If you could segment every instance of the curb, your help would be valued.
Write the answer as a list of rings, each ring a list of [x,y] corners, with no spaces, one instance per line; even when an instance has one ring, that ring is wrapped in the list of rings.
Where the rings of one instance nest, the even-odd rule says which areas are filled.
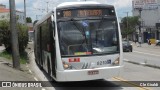
[[[144,63],[140,63],[127,60],[122,60],[125,62],[132,63],[133,64],[145,66],[154,68],[159,69],[160,69],[160,66],[153,65]]]

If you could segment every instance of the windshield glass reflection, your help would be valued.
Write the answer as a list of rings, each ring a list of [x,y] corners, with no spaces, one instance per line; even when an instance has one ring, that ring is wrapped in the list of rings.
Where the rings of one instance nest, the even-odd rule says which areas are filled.
[[[100,20],[89,20],[75,21],[75,20],[59,22],[59,33],[60,47],[62,56],[66,56],[81,55],[101,54],[108,53],[114,53],[119,51],[118,36],[118,32],[117,23],[115,19],[104,19]]]

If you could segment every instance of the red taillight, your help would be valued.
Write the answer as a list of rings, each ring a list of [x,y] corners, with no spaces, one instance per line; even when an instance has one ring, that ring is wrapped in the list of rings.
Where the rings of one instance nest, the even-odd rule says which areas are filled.
[[[69,62],[80,62],[80,58],[69,58]]]

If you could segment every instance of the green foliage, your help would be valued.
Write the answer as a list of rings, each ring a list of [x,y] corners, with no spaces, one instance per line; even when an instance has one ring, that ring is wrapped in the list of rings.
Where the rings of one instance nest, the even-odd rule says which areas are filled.
[[[2,45],[2,41],[3,37],[2,30],[0,28],[0,47]]]
[[[7,51],[7,52],[11,52],[11,34],[9,21],[5,20],[1,20],[0,23],[0,28],[2,32],[2,43],[4,44]],[[25,48],[27,47],[28,41],[28,27],[24,25],[18,23],[17,26],[17,28],[16,28],[18,32],[18,36],[19,46],[19,50],[20,52],[24,52]]]
[[[5,20],[1,20],[0,23],[1,37],[2,35],[1,40],[2,38],[2,42],[5,46],[7,50],[11,48],[10,45],[11,44],[10,39],[11,34],[10,33],[10,26],[9,21]]]
[[[135,16],[131,17],[126,17],[122,18],[121,23],[122,21],[121,25],[122,35],[126,36],[130,34],[133,34],[136,30],[136,26],[140,25],[139,24],[139,17],[138,16]],[[127,21],[128,23],[128,29],[127,26]]]
[[[32,21],[31,17],[27,17],[26,20],[27,23],[32,23]]]
[[[17,24],[18,34],[19,47],[19,51],[22,52],[24,51],[27,46],[28,42],[28,27],[24,25],[20,24]]]
[[[0,57],[3,57],[10,60],[12,59],[12,55],[6,51],[4,51],[0,53]]]

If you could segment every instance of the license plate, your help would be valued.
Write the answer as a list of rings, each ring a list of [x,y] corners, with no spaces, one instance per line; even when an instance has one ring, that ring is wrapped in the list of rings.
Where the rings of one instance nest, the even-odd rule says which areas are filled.
[[[99,74],[99,71],[97,70],[91,70],[93,71],[88,71],[88,75],[94,75]]]

